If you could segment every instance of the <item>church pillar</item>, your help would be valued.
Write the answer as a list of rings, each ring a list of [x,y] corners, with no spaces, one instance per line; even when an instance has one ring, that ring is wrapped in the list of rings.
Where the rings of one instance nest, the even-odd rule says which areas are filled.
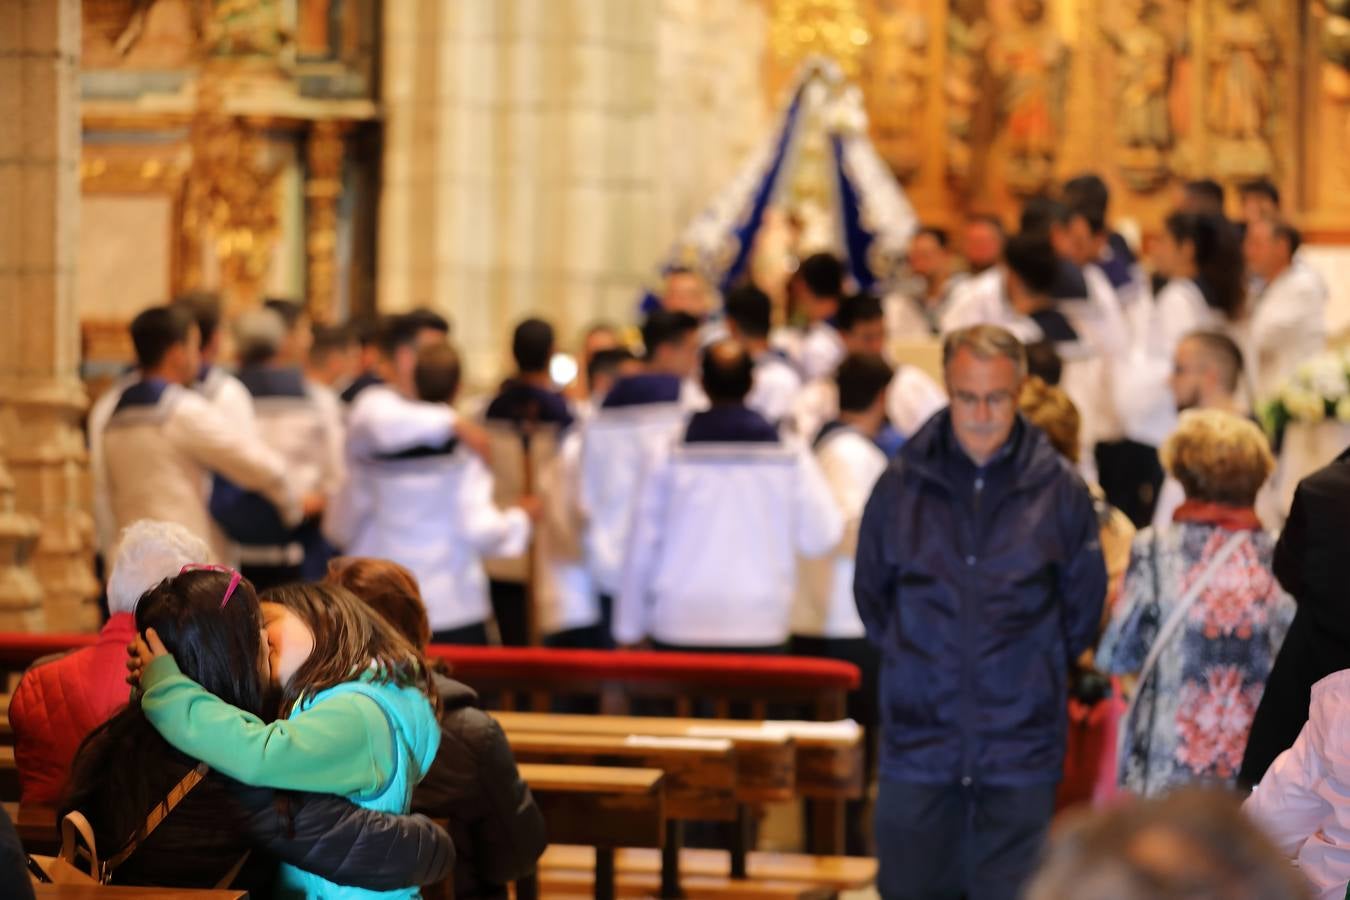
[[[75,288],[75,263],[79,206],[78,168],[80,149],[78,62],[81,12],[79,0],[0,0],[0,197],[7,198],[0,209],[0,419],[18,512],[34,517],[40,527],[31,563],[43,590],[46,627],[51,630],[90,630],[98,625],[97,584],[92,571],[92,522],[88,511],[87,456],[79,423],[87,402],[77,371],[80,353]],[[21,584],[16,590],[31,602],[31,587],[7,568],[23,556],[0,552],[0,584]],[[3,488],[0,484],[0,548],[5,547],[6,519]],[[32,625],[31,612],[19,616]]]

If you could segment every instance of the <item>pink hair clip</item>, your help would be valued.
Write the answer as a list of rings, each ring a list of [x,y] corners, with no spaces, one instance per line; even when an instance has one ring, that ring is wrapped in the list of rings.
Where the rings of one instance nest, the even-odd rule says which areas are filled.
[[[180,570],[179,575],[192,571],[207,571],[227,573],[231,576],[219,608],[223,610],[228,603],[242,579],[240,572],[231,568],[215,564],[186,564]]]

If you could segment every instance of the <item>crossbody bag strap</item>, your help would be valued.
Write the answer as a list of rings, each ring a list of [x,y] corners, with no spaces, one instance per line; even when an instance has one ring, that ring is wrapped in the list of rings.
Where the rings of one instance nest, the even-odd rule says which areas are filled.
[[[144,823],[117,854],[105,861],[102,870],[103,880],[136,851],[139,847],[185,797],[198,785],[209,770],[208,764],[200,763],[189,771],[148,814]]]
[[[1161,627],[1137,676],[1136,688],[1125,714],[1124,722],[1132,724],[1138,700],[1150,675],[1170,640],[1181,625],[1190,608],[1208,586],[1223,565],[1243,541],[1245,533],[1236,531],[1216,553],[1204,570],[1179,601]],[[1155,545],[1155,555],[1154,562],[1155,572],[1162,562]],[[1120,732],[1122,739],[1129,729],[1122,728]]]

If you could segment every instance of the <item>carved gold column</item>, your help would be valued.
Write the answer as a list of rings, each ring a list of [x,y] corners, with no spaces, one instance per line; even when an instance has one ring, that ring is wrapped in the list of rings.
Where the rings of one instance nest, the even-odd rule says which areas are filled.
[[[79,0],[0,0],[0,92],[10,113],[0,117],[0,194],[8,208],[0,213],[0,310],[0,427],[9,450],[7,460],[14,486],[14,507],[37,520],[39,530],[31,564],[43,588],[46,626],[54,630],[88,630],[97,626],[97,583],[92,574],[92,522],[89,514],[84,440],[79,424],[87,400],[78,377],[79,345],[75,282],[78,223],[78,166],[80,147],[78,61],[81,10]],[[31,588],[12,566],[24,559],[22,527],[10,521],[7,529],[16,542],[0,559],[0,580],[31,602]],[[37,624],[30,610],[19,617]],[[0,507],[0,533],[6,517]]]
[[[307,172],[305,190],[307,205],[306,238],[307,268],[307,303],[311,318],[317,322],[330,322],[335,318],[336,296],[338,201],[342,187],[342,167],[344,152],[343,123],[332,120],[321,120],[314,123],[309,132],[307,146]]]

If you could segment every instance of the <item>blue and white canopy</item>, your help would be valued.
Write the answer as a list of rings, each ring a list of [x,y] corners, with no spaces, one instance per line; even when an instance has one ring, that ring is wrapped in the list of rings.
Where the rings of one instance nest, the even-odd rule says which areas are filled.
[[[914,210],[894,176],[869,139],[860,90],[846,81],[832,60],[810,59],[796,80],[776,131],[754,152],[735,177],[680,234],[658,275],[680,265],[700,272],[712,287],[724,293],[744,279],[749,270],[756,237],[772,204],[790,205],[791,187],[797,167],[804,162],[804,148],[823,145],[828,148],[825,210],[830,219],[831,245],[812,249],[833,251],[841,257],[860,288],[868,291],[886,286],[895,275],[918,225]],[[648,292],[642,309],[654,308],[658,298]]]

